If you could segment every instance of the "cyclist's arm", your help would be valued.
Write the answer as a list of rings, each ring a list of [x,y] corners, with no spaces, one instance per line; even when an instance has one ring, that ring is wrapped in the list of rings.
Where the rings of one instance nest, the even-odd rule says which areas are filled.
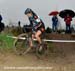
[[[37,24],[38,23],[35,28],[37,29],[38,28],[42,25],[42,23],[40,19],[38,19],[40,18],[36,19]]]
[[[30,19],[29,17],[30,24],[29,25],[31,28],[33,25],[33,23]]]
[[[39,25],[36,26],[36,29],[40,27],[42,24],[40,21]]]

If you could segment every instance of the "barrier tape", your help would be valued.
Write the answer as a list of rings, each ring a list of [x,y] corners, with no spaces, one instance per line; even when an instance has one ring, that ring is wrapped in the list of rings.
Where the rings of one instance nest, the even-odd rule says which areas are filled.
[[[56,42],[65,43],[63,42],[68,43],[74,43],[75,41],[75,40],[55,40],[43,39],[43,41],[48,42]],[[14,39],[18,39],[16,38],[23,40],[27,39],[24,37],[18,37],[20,38],[13,36],[6,36]],[[33,40],[36,41],[36,39]]]

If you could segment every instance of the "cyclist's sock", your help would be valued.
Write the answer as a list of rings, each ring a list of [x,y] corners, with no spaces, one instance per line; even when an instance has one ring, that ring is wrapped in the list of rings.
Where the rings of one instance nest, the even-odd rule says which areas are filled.
[[[40,46],[44,45],[42,44],[42,43],[38,45]]]
[[[42,48],[42,44],[40,44],[39,49],[39,51],[41,51],[43,47]]]

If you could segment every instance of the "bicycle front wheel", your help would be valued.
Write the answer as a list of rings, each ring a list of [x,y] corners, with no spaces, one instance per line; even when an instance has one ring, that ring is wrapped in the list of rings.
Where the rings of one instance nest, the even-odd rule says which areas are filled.
[[[26,34],[22,34],[18,36],[18,37],[14,42],[14,49],[17,54],[20,55],[24,54],[29,48],[29,44],[27,40],[28,35]],[[21,38],[27,38],[25,39],[19,39]]]

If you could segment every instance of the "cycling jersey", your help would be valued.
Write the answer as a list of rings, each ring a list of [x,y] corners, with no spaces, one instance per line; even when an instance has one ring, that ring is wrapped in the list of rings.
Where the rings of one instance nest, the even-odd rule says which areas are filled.
[[[32,30],[35,31],[42,29],[41,28],[45,29],[44,23],[42,21],[38,16],[31,16],[33,17],[29,17],[30,25],[32,26]]]

